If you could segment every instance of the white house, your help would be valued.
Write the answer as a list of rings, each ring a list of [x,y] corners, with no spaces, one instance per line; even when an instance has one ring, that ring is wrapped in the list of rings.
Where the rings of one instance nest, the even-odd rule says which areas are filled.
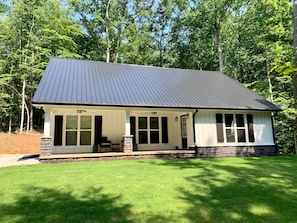
[[[33,105],[40,107],[45,111],[44,136],[41,147],[41,154],[82,153],[117,151],[128,153],[139,151],[186,149],[196,148],[198,156],[271,155],[275,153],[275,142],[271,115],[282,110],[220,72],[163,68],[109,63],[71,59],[52,58],[49,63],[41,80],[33,99]]]

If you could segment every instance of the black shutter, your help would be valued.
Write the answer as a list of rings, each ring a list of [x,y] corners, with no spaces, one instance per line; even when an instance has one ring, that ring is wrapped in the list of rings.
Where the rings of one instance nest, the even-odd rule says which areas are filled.
[[[168,122],[167,117],[162,117],[162,143],[168,143]]]
[[[95,130],[94,132],[95,136],[94,134],[95,139],[94,140],[94,144],[97,145],[101,143],[102,137],[102,116],[95,116]]]
[[[55,124],[54,141],[54,146],[61,146],[62,144],[62,140],[63,124],[63,116],[55,116]]]
[[[248,130],[249,142],[255,142],[254,134],[253,121],[253,116],[250,114],[247,115]]]
[[[133,135],[133,144],[137,143],[136,142],[136,118],[133,116],[131,116],[130,119],[130,135]]]
[[[216,114],[216,120],[217,136],[217,140],[219,143],[224,142],[223,126],[223,118],[222,114]]]

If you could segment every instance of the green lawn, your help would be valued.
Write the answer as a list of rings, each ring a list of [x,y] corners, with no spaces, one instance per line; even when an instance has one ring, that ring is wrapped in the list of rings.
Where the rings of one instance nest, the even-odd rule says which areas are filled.
[[[281,156],[279,157],[245,158],[195,159],[157,159],[81,162],[36,165],[0,168],[0,222],[83,222],[87,223],[104,222],[234,222],[297,222],[297,156]]]

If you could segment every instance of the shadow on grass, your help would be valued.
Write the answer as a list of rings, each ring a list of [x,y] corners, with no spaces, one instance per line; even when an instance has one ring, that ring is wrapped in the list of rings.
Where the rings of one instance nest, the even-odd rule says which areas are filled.
[[[88,223],[103,222],[133,222],[128,219],[130,215],[130,210],[131,206],[129,204],[123,205],[119,205],[117,201],[120,199],[120,196],[114,196],[102,193],[102,188],[89,188],[81,195],[75,195],[70,192],[62,192],[58,190],[38,187],[31,187],[27,188],[24,188],[24,192],[20,195],[16,197],[16,201],[12,204],[1,206],[0,222],[48,222],[84,222]]]
[[[297,204],[297,180],[295,176],[297,165],[297,156],[286,156],[282,157],[241,158],[223,159],[206,159],[170,160],[166,160],[161,164],[172,166],[186,171],[189,168],[194,168],[193,174],[184,177],[190,186],[181,187],[177,189],[180,194],[179,198],[183,200],[188,204],[188,208],[185,210],[184,215],[191,222],[297,222],[297,214],[296,210]]]

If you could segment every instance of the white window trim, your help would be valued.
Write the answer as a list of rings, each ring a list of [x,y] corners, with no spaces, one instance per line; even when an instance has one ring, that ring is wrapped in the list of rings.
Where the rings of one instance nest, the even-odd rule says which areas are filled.
[[[94,117],[93,115],[85,114],[67,114],[63,115],[63,125],[62,142],[62,146],[66,148],[87,148],[91,147],[94,143]],[[67,116],[78,116],[78,125],[76,130],[77,132],[77,141],[76,145],[66,145],[66,133],[67,129],[66,128],[66,124]],[[91,131],[91,144],[89,145],[80,145],[80,132],[82,131]],[[91,129],[85,129],[81,130],[80,128],[81,122],[81,116],[90,116],[91,118]]]
[[[248,132],[247,115],[248,114],[240,113],[223,113],[223,127],[224,143],[226,144],[230,144],[234,143],[239,144],[248,144],[250,143],[248,139],[249,139]],[[235,141],[233,142],[228,142],[227,139],[226,130],[228,129],[234,129],[234,133]],[[227,127],[226,124],[225,115],[227,115],[228,114],[233,115],[234,125],[233,127]],[[245,131],[245,137],[246,141],[244,142],[238,142],[238,137],[237,130],[240,129],[244,129]],[[243,115],[244,119],[244,127],[237,127],[236,119],[236,115]]]

